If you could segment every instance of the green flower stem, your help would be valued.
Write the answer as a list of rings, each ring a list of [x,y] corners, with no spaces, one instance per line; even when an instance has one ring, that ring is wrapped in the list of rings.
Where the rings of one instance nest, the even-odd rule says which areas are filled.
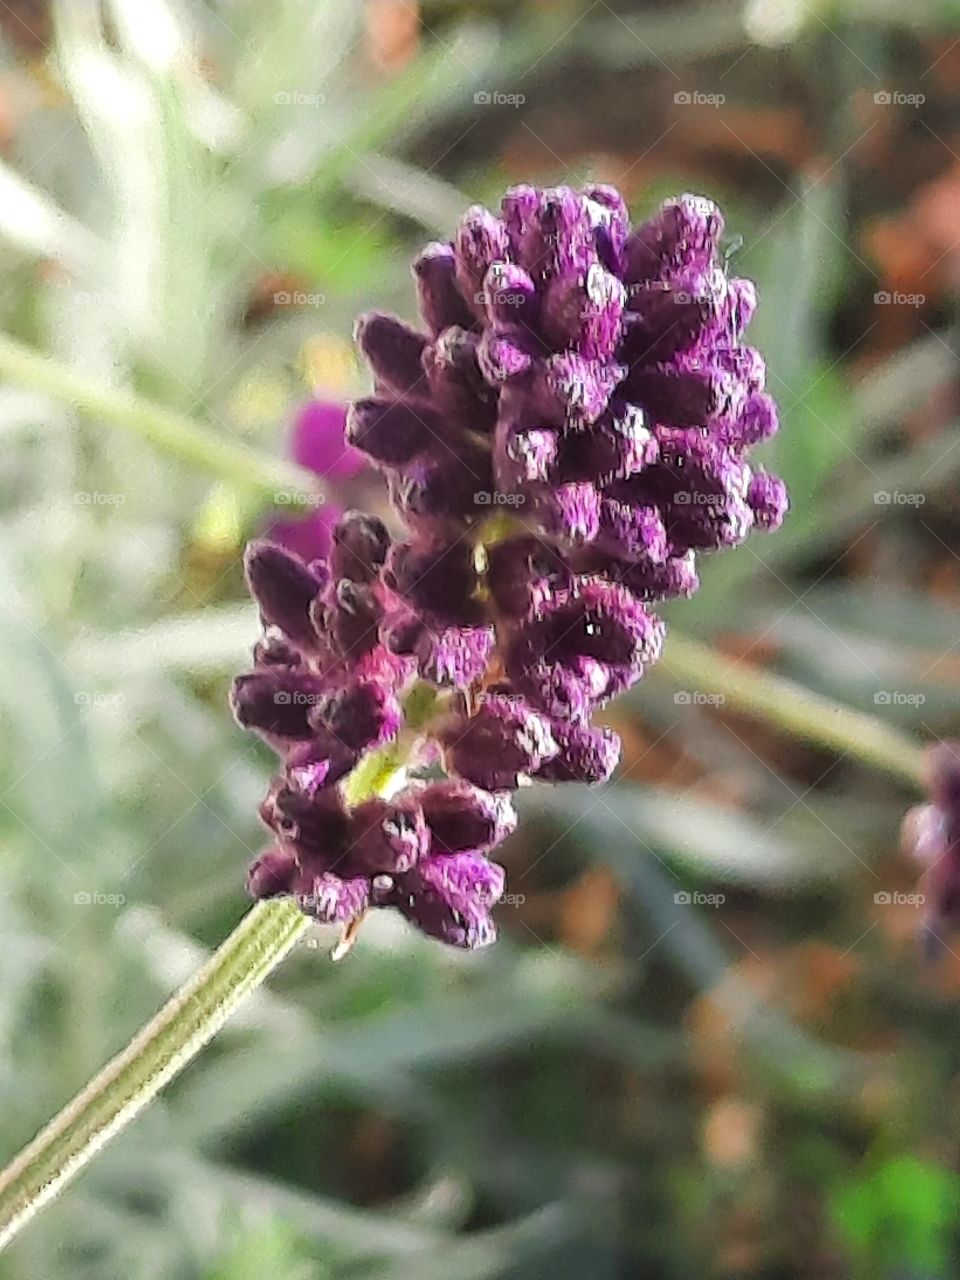
[[[0,333],[0,380],[52,397],[87,416],[133,432],[165,452],[229,480],[243,488],[258,491],[272,501],[294,506],[305,504],[321,490],[316,476],[292,463],[264,455],[185,416],[147,400],[127,390],[108,387],[78,371],[24,345]]]
[[[118,1055],[35,1137],[0,1175],[0,1251],[44,1204],[52,1200],[113,1136],[121,1131],[209,1042],[245,997],[264,981],[310,926],[310,921],[293,902],[275,900],[257,903],[196,975],[184,985]],[[365,758],[345,785],[351,804],[392,789],[404,768],[395,743]]]
[[[904,780],[916,788],[921,785],[922,748],[912,739],[871,716],[846,708],[781,677],[774,676],[687,638],[670,627],[661,660],[651,670],[699,692],[723,695],[726,705],[767,722],[793,736],[859,760],[866,765]]]
[[[24,1224],[62,1189],[114,1135],[123,1129],[158,1093],[207,1044],[246,995],[260,985],[310,925],[308,919],[289,901],[257,903],[210,959],[111,1062],[52,1120],[0,1175],[0,1250],[7,1245]]]

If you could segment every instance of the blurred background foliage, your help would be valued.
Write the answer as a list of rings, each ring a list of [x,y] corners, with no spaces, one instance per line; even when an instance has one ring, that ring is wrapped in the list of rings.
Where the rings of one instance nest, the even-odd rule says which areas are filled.
[[[0,328],[108,386],[124,387],[282,458],[294,409],[313,396],[344,400],[364,386],[349,345],[353,315],[373,305],[412,314],[409,255],[424,240],[448,234],[466,202],[495,199],[508,181],[614,181],[640,216],[677,189],[709,192],[726,207],[732,265],[759,281],[762,304],[750,338],[765,352],[785,423],[768,461],[789,480],[795,510],[778,536],[705,566],[700,596],[670,609],[675,625],[928,740],[960,728],[960,520],[954,499],[960,463],[955,301],[960,268],[960,13],[952,0],[664,0],[502,0],[4,0],[0,19]],[[263,1280],[758,1277],[956,1277],[960,953],[923,965],[914,946],[918,913],[895,833],[910,794],[846,758],[808,748],[653,674],[608,714],[627,744],[621,777],[599,792],[533,790],[506,858],[517,905],[503,908],[501,945],[474,957],[452,956],[390,919],[371,921],[349,962],[331,967],[326,936],[311,937],[193,1067],[0,1260],[2,1280]],[[21,385],[0,385],[0,729],[0,1147],[11,1155],[133,1032],[243,913],[242,869],[260,843],[255,811],[271,762],[231,724],[224,693],[257,631],[237,563],[244,539],[271,519],[262,497]]]

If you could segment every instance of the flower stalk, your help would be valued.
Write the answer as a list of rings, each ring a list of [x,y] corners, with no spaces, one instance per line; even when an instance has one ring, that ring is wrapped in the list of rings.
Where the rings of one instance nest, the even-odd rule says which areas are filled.
[[[166,453],[229,480],[244,489],[259,492],[276,503],[278,493],[282,493],[284,506],[298,506],[306,502],[306,496],[319,492],[316,475],[282,459],[271,458],[196,421],[127,390],[106,386],[79,371],[0,333],[0,380],[46,395],[92,418],[132,432]]]
[[[726,656],[671,629],[659,664],[650,673],[692,686],[705,693],[722,695],[727,705],[805,741],[854,758],[865,765],[898,778],[915,787],[922,786],[922,748],[909,737],[874,717],[842,706],[792,682]]]
[[[4,1248],[39,1209],[52,1200],[114,1135],[122,1130],[207,1044],[248,994],[257,988],[288,953],[310,924],[292,903],[275,901],[257,903],[199,972],[181,988],[143,1029],[37,1136],[0,1175],[0,1249]]]

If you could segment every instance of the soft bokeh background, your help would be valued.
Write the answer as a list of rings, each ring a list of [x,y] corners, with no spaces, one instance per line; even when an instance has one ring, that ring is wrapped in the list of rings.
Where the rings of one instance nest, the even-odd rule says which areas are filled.
[[[784,531],[705,567],[701,595],[670,610],[676,627],[928,739],[960,731],[956,288],[960,274],[960,19],[949,0],[490,3],[395,0],[8,0],[0,6],[0,327],[109,386],[126,387],[279,458],[288,450],[292,412],[312,396],[343,400],[365,385],[348,346],[354,313],[375,304],[411,315],[410,252],[512,180],[617,182],[639,215],[676,190],[709,191],[725,205],[733,265],[760,282],[762,305],[750,337],[766,352],[785,424],[768,461],[789,480],[795,508]],[[608,715],[627,741],[622,776],[602,792],[537,789],[507,853],[512,893],[498,948],[469,958],[449,954],[390,919],[372,921],[347,963],[328,963],[329,937],[312,937],[194,1065],[0,1260],[2,1280],[388,1280],[955,1277],[957,1241],[960,953],[920,964],[910,869],[897,854],[897,828],[910,793],[851,760],[810,749],[654,674]],[[243,913],[242,869],[261,841],[254,813],[271,761],[231,724],[224,694],[257,629],[237,566],[243,540],[272,518],[262,495],[17,384],[0,387],[0,1156],[10,1156],[155,1009]]]

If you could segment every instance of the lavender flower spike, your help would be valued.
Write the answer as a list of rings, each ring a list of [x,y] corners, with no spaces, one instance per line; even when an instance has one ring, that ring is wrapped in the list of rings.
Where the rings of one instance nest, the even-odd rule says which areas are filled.
[[[720,245],[724,220],[711,200],[690,194],[666,201],[653,218],[631,228],[625,204],[613,187],[537,189],[523,184],[506,193],[499,213],[473,206],[448,243],[433,243],[413,264],[424,331],[376,312],[358,322],[356,340],[372,371],[372,392],[349,411],[346,439],[386,473],[393,509],[407,533],[395,542],[379,519],[353,512],[339,520],[326,561],[308,563],[272,544],[253,544],[246,569],[265,629],[252,672],[237,679],[232,700],[239,723],[258,733],[279,756],[279,773],[261,810],[272,840],[247,877],[253,897],[288,895],[319,921],[341,924],[351,938],[364,912],[392,907],[428,936],[465,950],[487,945],[497,934],[491,911],[503,892],[504,870],[489,857],[517,825],[509,793],[530,781],[604,783],[617,767],[621,742],[611,730],[590,723],[595,711],[640,679],[665,642],[657,603],[696,591],[698,557],[740,544],[752,531],[777,529],[789,506],[782,480],[750,465],[748,451],[777,430],[776,406],[765,390],[763,357],[742,340],[757,299],[751,282],[728,278]],[[417,742],[398,794],[348,805],[344,780],[369,750],[400,751]],[[925,849],[960,848],[960,825],[941,789],[920,823]],[[935,891],[944,912],[960,911],[960,887],[953,889],[952,852]],[[422,706],[422,681],[434,687],[436,714],[409,727],[407,707]],[[416,771],[440,760],[447,778],[425,782]]]

